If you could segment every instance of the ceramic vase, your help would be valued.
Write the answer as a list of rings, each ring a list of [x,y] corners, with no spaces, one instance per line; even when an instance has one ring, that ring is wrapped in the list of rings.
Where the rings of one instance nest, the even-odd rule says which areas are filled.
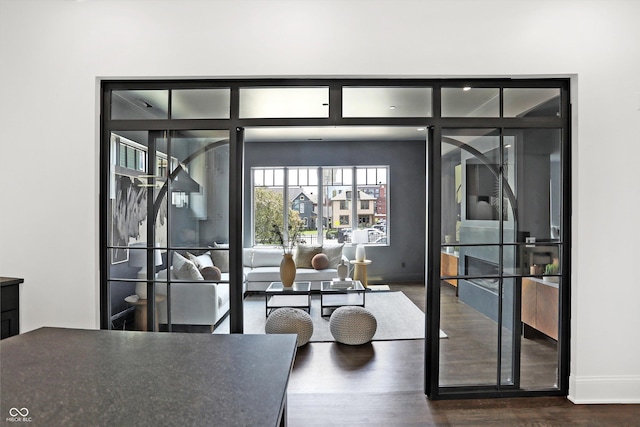
[[[348,267],[344,262],[344,260],[341,260],[341,263],[338,265],[337,270],[338,278],[343,281],[347,278],[348,272]]]
[[[280,277],[284,287],[291,287],[295,279],[296,273],[296,268],[294,260],[292,254],[284,254],[280,266]]]
[[[357,261],[363,261],[366,259],[365,246],[361,244],[358,244],[356,248],[356,251],[355,256]]]

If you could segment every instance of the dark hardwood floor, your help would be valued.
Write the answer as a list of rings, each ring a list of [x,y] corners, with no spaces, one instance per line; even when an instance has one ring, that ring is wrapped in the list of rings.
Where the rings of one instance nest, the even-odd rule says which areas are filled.
[[[526,398],[438,401],[430,401],[423,392],[424,340],[402,340],[398,341],[377,341],[361,346],[350,346],[334,343],[312,343],[299,347],[288,389],[288,418],[289,426],[457,426],[640,426],[640,405],[575,405],[564,398]],[[442,326],[452,343],[460,338],[454,322],[456,316],[472,316],[455,299],[455,292],[443,287],[443,307]],[[554,382],[555,370],[550,380],[546,359],[555,352],[555,346],[545,340],[539,343],[531,343],[540,354],[523,349],[523,359],[526,353],[533,372],[538,367],[545,372],[539,379],[532,375],[531,384]],[[392,290],[401,290],[424,311],[424,285],[391,285]],[[443,366],[453,384],[460,379],[457,372],[461,364],[452,362]],[[472,356],[454,348],[459,354],[446,353],[448,361]],[[483,357],[490,357],[485,348],[480,351]],[[477,376],[483,374],[479,369],[470,373]],[[445,310],[452,316],[447,321]]]

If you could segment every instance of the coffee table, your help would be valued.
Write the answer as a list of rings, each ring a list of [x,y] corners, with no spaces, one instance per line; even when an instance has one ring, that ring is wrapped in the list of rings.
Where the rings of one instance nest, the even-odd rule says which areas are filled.
[[[304,309],[310,313],[311,305],[311,291],[310,293],[311,282],[294,282],[291,287],[284,287],[282,282],[272,282],[265,291],[265,296],[266,318],[274,310],[278,308],[287,307]]]
[[[320,288],[321,312],[321,316],[328,316],[332,313],[333,309],[344,306],[365,306],[365,301],[366,289],[359,280],[352,280],[353,284],[348,287],[334,286],[332,281],[322,281]],[[329,313],[325,315],[325,309],[332,309]]]

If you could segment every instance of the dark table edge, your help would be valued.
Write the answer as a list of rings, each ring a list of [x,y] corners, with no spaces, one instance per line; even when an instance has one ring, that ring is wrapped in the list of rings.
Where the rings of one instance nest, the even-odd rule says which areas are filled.
[[[6,277],[0,277],[0,286],[8,286],[17,285],[23,283],[24,283],[24,279],[20,278]]]

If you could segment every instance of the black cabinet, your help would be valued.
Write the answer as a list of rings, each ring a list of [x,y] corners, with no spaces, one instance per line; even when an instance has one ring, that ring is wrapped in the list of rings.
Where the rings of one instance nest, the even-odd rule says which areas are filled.
[[[25,280],[17,278],[12,278],[0,277],[0,295],[1,317],[1,333],[0,340],[20,333],[19,318],[19,285]]]

